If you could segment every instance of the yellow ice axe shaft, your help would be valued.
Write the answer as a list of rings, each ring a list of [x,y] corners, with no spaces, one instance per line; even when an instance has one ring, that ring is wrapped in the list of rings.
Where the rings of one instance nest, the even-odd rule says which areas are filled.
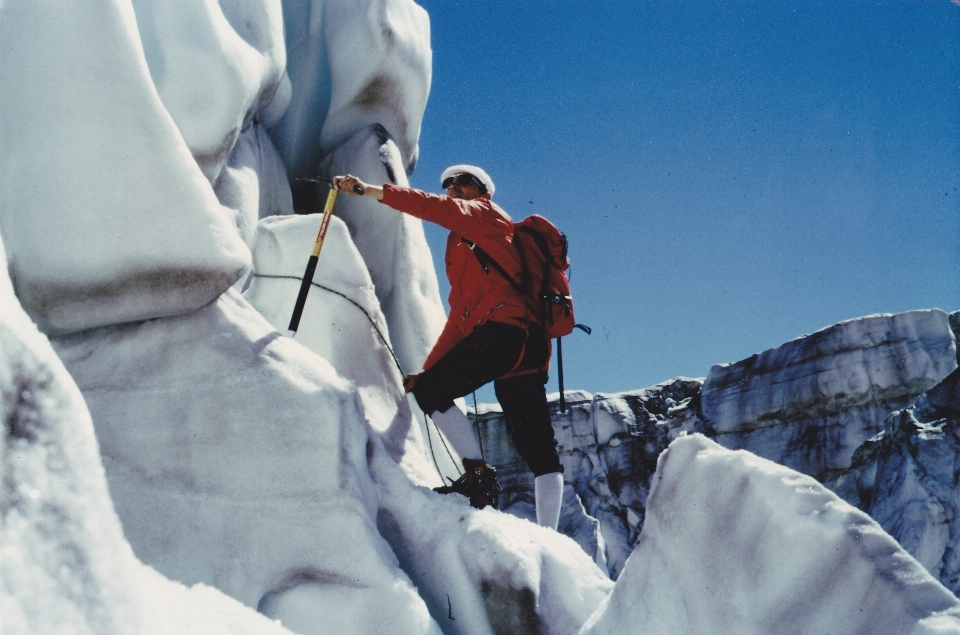
[[[300,288],[288,329],[295,333],[298,328],[301,317],[314,275],[329,223],[336,201],[339,189],[331,188],[326,201],[319,230],[303,276]]]

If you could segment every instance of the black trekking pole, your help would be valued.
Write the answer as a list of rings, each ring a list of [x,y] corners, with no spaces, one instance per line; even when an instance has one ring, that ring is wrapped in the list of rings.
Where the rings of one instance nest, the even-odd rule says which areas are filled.
[[[559,397],[560,413],[566,413],[563,374],[562,345],[562,338],[558,337],[556,339],[557,347],[558,369],[559,391],[560,395]]]
[[[564,390],[563,369],[562,348],[561,337],[556,338],[557,347],[558,376],[560,397],[559,398],[560,412],[565,414],[566,410],[566,406]],[[579,328],[589,335],[593,331],[590,327],[580,324],[575,324],[575,328]]]
[[[339,190],[332,186],[332,180],[319,178],[303,178],[298,180],[327,183],[331,185],[324,208],[320,227],[302,279],[301,285],[290,322],[288,328],[291,333],[296,333],[315,272],[329,223]],[[363,195],[363,189],[357,185],[354,190],[359,194]]]

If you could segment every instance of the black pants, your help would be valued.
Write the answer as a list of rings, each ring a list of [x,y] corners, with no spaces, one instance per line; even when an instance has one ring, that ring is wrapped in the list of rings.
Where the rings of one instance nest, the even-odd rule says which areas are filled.
[[[432,366],[420,375],[414,387],[413,393],[421,409],[428,414],[438,410],[442,412],[453,406],[453,399],[467,395],[492,380],[504,415],[507,431],[519,453],[536,476],[563,471],[558,455],[545,394],[546,372],[541,371],[504,379],[499,378],[512,370],[522,351],[524,356],[519,369],[535,369],[545,367],[549,353],[549,344],[539,325],[531,325],[529,329],[498,322],[488,322],[478,327]]]

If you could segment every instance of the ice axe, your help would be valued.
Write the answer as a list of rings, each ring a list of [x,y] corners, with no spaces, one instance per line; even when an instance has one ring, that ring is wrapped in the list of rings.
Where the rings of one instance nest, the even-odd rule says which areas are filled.
[[[329,223],[339,190],[332,186],[332,180],[315,177],[296,179],[317,183],[326,183],[331,185],[324,208],[319,230],[302,279],[301,285],[290,322],[288,328],[292,336],[297,330],[314,275]],[[357,186],[353,189],[359,194],[363,194],[363,187]]]

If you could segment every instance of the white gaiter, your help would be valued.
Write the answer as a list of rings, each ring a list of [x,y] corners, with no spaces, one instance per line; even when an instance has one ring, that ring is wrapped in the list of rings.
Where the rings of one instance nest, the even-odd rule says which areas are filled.
[[[535,477],[535,496],[537,523],[542,526],[556,530],[558,526],[563,494],[564,481],[562,473],[549,473]]]
[[[472,423],[455,404],[445,412],[435,411],[429,415],[462,459],[481,459],[481,451],[476,432]]]

